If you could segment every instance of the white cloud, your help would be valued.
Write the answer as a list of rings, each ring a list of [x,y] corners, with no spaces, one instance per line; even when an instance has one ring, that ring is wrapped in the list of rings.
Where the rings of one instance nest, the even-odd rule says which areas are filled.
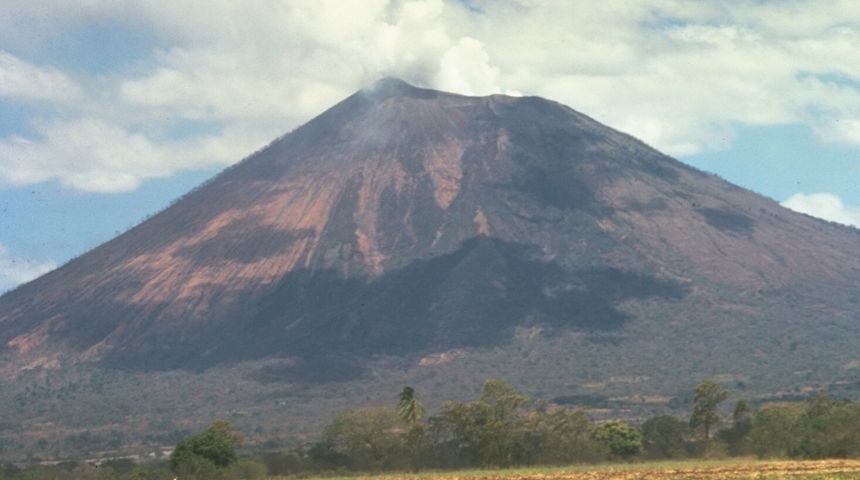
[[[726,147],[731,142],[733,126],[805,123],[817,129],[839,112],[860,113],[860,94],[857,89],[822,80],[812,88],[814,80],[834,73],[859,79],[860,50],[848,46],[857,44],[857,16],[845,14],[858,8],[843,2],[765,2],[739,1],[715,3],[655,0],[647,2],[606,1],[599,5],[574,2],[486,2],[487,28],[473,35],[487,45],[492,65],[500,69],[499,83],[505,87],[552,97],[637,136],[668,153],[682,156]]]
[[[442,13],[455,8],[438,0],[418,0],[405,2],[288,2],[266,9],[247,8],[234,2],[214,2],[203,15],[187,17],[184,12],[160,8],[150,12],[155,21],[176,26],[176,35],[182,35],[181,45],[159,54],[159,68],[140,76],[124,80],[120,87],[121,100],[133,105],[172,108],[185,116],[240,120],[265,120],[288,117],[297,122],[306,120],[345,96],[383,76],[398,76],[418,84],[485,93],[498,92],[494,77],[498,72],[492,67],[480,41],[466,37],[451,37]]]
[[[4,246],[0,243],[0,293],[6,290],[27,282],[58,267],[55,263],[50,261],[37,261],[16,257]]]
[[[821,125],[817,126],[816,133],[821,139],[832,142],[854,144],[860,145],[860,119],[856,118],[837,118],[825,122]]]
[[[61,102],[65,103],[80,100],[83,96],[83,90],[78,84],[66,75],[56,69],[36,66],[22,60],[0,49],[0,97],[9,97],[27,100],[39,100]]]
[[[41,137],[37,140],[14,137],[0,141],[0,183],[21,185],[53,180],[70,187],[93,192],[115,192],[134,190],[144,179],[171,175],[181,168],[198,168],[227,165],[251,153],[276,134],[272,131],[246,131],[239,128],[228,129],[217,135],[202,136],[184,140],[157,142],[142,133],[133,132],[97,119],[86,118],[69,121],[54,121],[36,125]]]
[[[176,171],[234,162],[361,87],[387,74],[430,86],[437,75],[447,88],[484,94],[499,91],[495,81],[498,71],[492,66],[480,40],[450,36],[442,14],[454,8],[439,0],[351,2],[210,2],[205,9],[196,8],[194,2],[180,1],[167,3],[129,2],[113,9],[101,2],[79,2],[79,14],[62,7],[65,16],[85,15],[90,9],[103,18],[112,14],[151,23],[172,47],[158,52],[154,64],[126,74],[93,79],[89,100],[81,104],[77,114],[36,123],[37,137],[0,139],[0,183],[22,184],[53,180],[77,189],[100,192],[124,191],[136,188],[143,179],[170,175]],[[216,121],[223,129],[192,138],[166,139],[170,121]],[[23,8],[22,16],[48,16],[44,10]]]
[[[30,2],[11,0],[0,23],[0,37],[35,42],[64,23],[132,21],[158,36],[160,48],[153,56],[134,68],[80,81],[77,109],[37,125],[39,137],[0,139],[0,166],[17,172],[0,174],[1,181],[23,183],[53,179],[83,190],[110,191],[133,189],[141,180],[203,165],[224,165],[313,116],[355,90],[383,76],[397,76],[417,84],[471,94],[513,92],[550,97],[638,137],[668,153],[681,156],[729,148],[737,125],[806,124],[824,141],[860,145],[860,38],[860,3],[844,0],[694,2],[681,0],[562,2],[547,0],[470,1],[415,0],[319,1],[210,1],[202,8],[193,0],[164,2],[91,0]],[[33,98],[76,89],[68,74],[12,57],[5,68],[0,57],[0,71],[15,71],[18,79],[0,88]],[[218,123],[219,129],[178,140],[164,134],[175,122],[187,120]],[[203,144],[205,153],[192,151]]]
[[[829,193],[814,193],[810,194],[798,193],[793,195],[781,203],[781,205],[795,211],[838,223],[860,227],[860,206],[853,206],[847,205],[836,195]]]

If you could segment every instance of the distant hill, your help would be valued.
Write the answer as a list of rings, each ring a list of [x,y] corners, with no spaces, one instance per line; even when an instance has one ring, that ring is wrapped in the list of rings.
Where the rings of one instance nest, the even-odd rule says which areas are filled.
[[[69,414],[120,436],[113,446],[171,441],[152,432],[178,431],[232,411],[257,441],[309,434],[337,407],[389,398],[407,381],[432,402],[470,395],[485,377],[501,377],[547,399],[596,399],[634,415],[641,410],[681,408],[687,389],[706,376],[758,398],[832,390],[853,396],[860,365],[860,232],[786,210],[773,201],[696,170],[561,104],[537,97],[469,97],[419,88],[386,78],[352,96],[218,176],[128,232],[0,298],[0,340],[10,432],[41,432],[48,437],[69,433]],[[43,449],[60,455],[65,447],[55,441]],[[90,449],[111,449],[94,440]]]

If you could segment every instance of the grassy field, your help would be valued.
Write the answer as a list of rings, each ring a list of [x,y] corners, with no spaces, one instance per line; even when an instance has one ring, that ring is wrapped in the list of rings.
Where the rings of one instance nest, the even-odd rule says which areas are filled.
[[[329,477],[324,480],[370,479],[393,480],[594,480],[670,480],[729,479],[740,480],[753,479],[760,480],[789,478],[795,480],[847,480],[860,479],[860,460],[783,461],[733,460],[691,461],[576,467],[494,470],[479,470],[410,474],[360,475],[334,478]]]

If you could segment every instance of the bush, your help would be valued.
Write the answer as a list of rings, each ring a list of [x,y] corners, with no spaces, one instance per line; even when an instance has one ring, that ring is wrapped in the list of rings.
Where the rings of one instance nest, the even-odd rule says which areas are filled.
[[[234,480],[255,480],[263,478],[267,476],[266,466],[262,463],[251,459],[245,458],[237,461],[230,465],[225,471],[225,477]]]
[[[311,456],[323,468],[345,467],[365,471],[378,471],[388,469],[402,469],[408,467],[408,457],[403,437],[407,427],[393,408],[365,408],[347,411],[338,416],[332,423],[325,428],[323,441],[311,448]]]
[[[606,447],[612,456],[624,459],[628,459],[636,455],[640,452],[642,446],[640,433],[625,423],[620,421],[613,421],[596,426],[592,432],[593,439],[600,444]]]
[[[789,453],[793,456],[805,458],[847,458],[860,456],[860,406],[847,401],[836,400],[824,397],[816,399],[808,403],[804,412],[795,422],[793,431],[796,441]]]
[[[303,457],[298,453],[291,450],[286,452],[273,452],[267,453],[262,456],[262,460],[266,467],[268,475],[273,476],[281,476],[288,475],[304,471],[308,467]]]
[[[233,431],[228,423],[223,421],[215,421],[204,431],[186,438],[179,443],[171,455],[170,460],[170,467],[174,472],[200,476],[213,469],[225,468],[237,460],[236,448],[242,445],[242,435]]]
[[[157,464],[150,464],[148,465],[137,465],[123,476],[121,478],[129,480],[162,480],[166,478],[173,478],[170,474],[165,465]]]
[[[642,426],[642,445],[645,456],[652,459],[668,459],[685,457],[689,453],[686,438],[690,434],[686,423],[670,415],[661,415],[647,420]]]

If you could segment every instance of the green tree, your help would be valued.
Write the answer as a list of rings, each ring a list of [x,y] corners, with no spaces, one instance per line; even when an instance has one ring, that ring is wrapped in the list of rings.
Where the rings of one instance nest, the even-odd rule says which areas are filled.
[[[826,397],[818,397],[804,404],[791,404],[769,405],[759,410],[753,418],[749,437],[752,450],[761,457],[840,458],[860,456],[860,405],[844,400],[837,400]]]
[[[759,409],[753,417],[749,438],[750,448],[758,457],[763,458],[785,457],[796,449],[797,439],[795,435],[795,425],[803,413],[803,405],[793,404],[785,404],[781,405],[767,405]]]
[[[211,424],[206,430],[183,439],[174,450],[170,458],[170,467],[173,472],[200,475],[207,474],[213,468],[218,469],[226,467],[237,460],[236,449],[242,445],[243,439],[241,434],[233,430],[229,423],[219,420]]]
[[[628,459],[634,456],[640,452],[642,446],[640,433],[625,423],[620,421],[612,421],[596,426],[592,432],[593,439],[607,448],[611,456],[624,459]]]
[[[330,467],[343,466],[356,470],[373,471],[407,467],[408,456],[406,453],[402,436],[405,430],[405,426],[397,412],[393,408],[376,407],[350,410],[338,415],[332,423],[324,429],[322,445],[316,448],[329,460],[342,462],[342,465],[326,465]]]
[[[744,455],[749,453],[749,434],[752,428],[753,411],[745,400],[739,400],[735,405],[732,417],[732,425],[719,433],[720,438],[724,441],[728,449],[728,453],[735,456]]]
[[[709,380],[698,385],[695,391],[693,408],[690,420],[690,429],[701,431],[701,437],[707,450],[714,429],[721,423],[721,417],[719,413],[719,404],[728,399],[728,393],[719,383]]]
[[[166,478],[174,478],[170,474],[166,467],[159,464],[146,464],[142,465],[137,465],[131,470],[125,474],[124,479],[129,480],[162,480]]]
[[[285,476],[298,473],[308,468],[307,464],[301,450],[290,450],[283,452],[268,452],[263,454],[262,459],[266,467],[268,474],[272,476]]]
[[[680,458],[687,455],[686,440],[689,430],[686,423],[670,415],[661,415],[649,419],[641,426],[643,451],[648,458],[657,459]]]
[[[529,402],[529,398],[507,382],[497,379],[488,379],[483,386],[477,403],[488,406],[490,414],[485,425],[485,440],[483,454],[486,463],[499,466],[508,466],[514,464],[518,459],[518,441],[523,432],[523,417],[520,411]]]
[[[422,404],[418,402],[413,388],[409,386],[405,386],[399,395],[398,409],[398,413],[401,419],[408,425],[413,426],[419,423],[424,413],[424,408]]]
[[[528,416],[524,430],[531,434],[523,439],[525,444],[523,451],[530,447],[533,451],[531,455],[525,459],[525,463],[556,464],[566,464],[584,462],[592,462],[602,460],[604,456],[602,445],[597,444],[591,436],[593,424],[584,410],[576,409],[559,408],[549,412],[536,412]]]
[[[498,417],[507,419],[513,416],[516,410],[526,405],[530,399],[527,396],[517,391],[515,387],[502,380],[496,379],[488,379],[483,386],[478,400],[488,405],[496,412]]]
[[[819,397],[808,402],[802,414],[794,425],[793,432],[797,442],[789,452],[789,455],[806,458],[846,458],[860,456],[860,406],[846,400],[839,400],[826,397]]]
[[[524,431],[524,416],[521,410],[529,401],[528,397],[519,392],[512,386],[501,380],[491,379],[486,381],[477,401],[467,403],[453,402],[445,402],[442,407],[439,416],[432,420],[434,435],[453,449],[452,453],[467,465],[476,466],[507,466],[518,462],[522,453],[520,440]]]
[[[243,458],[231,464],[228,468],[225,476],[231,480],[257,480],[265,478],[267,475],[266,465],[261,462],[246,458]]]

